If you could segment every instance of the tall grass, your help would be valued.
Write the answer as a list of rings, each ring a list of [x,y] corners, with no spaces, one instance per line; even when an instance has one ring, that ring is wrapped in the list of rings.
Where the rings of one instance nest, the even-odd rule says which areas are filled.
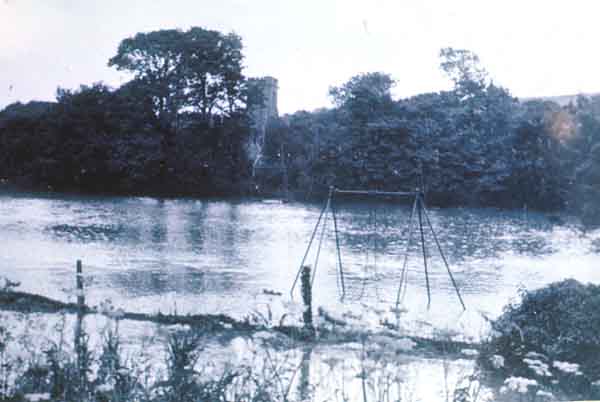
[[[326,400],[336,402],[359,400],[373,402],[402,401],[409,402],[417,398],[402,368],[402,358],[397,355],[399,344],[391,338],[387,344],[374,344],[371,338],[362,339],[362,348],[351,363],[332,352],[331,364],[323,359],[323,352],[313,353],[315,344],[309,341],[301,344],[270,338],[268,333],[252,338],[236,337],[234,341],[227,340],[225,350],[236,353],[228,363],[213,364],[215,337],[186,327],[176,326],[162,331],[159,344],[152,341],[152,347],[139,353],[119,333],[119,319],[113,319],[98,335],[83,326],[74,333],[79,339],[75,342],[72,338],[74,334],[63,318],[55,328],[54,340],[42,348],[31,346],[29,359],[21,362],[9,353],[10,346],[18,349],[28,342],[2,328],[0,334],[4,334],[0,346],[0,359],[4,359],[3,374],[5,378],[0,401],[5,402],[37,401],[120,402],[198,402],[202,401],[233,402],[297,402]],[[463,391],[448,390],[448,401],[474,402],[473,393],[468,391],[468,384],[456,384],[464,387]],[[358,380],[363,390],[352,390]]]

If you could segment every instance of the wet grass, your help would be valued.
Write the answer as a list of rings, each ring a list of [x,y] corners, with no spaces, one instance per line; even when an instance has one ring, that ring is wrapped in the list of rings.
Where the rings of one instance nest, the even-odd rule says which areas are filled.
[[[356,325],[334,325],[317,315],[307,331],[301,320],[297,326],[273,323],[263,317],[249,317],[245,320],[237,320],[224,315],[188,315],[140,314],[104,307],[92,308],[23,292],[0,292],[0,310],[10,311],[23,317],[62,316],[63,325],[53,329],[59,334],[55,341],[41,349],[31,350],[28,359],[12,358],[6,352],[11,342],[21,348],[28,343],[23,334],[0,333],[0,357],[3,361],[4,379],[0,401],[135,401],[145,402],[194,401],[309,401],[320,384],[310,376],[311,352],[315,347],[360,347],[359,367],[353,370],[370,394],[369,401],[388,401],[392,386],[400,389],[404,379],[391,368],[410,356],[448,359],[465,358],[461,350],[478,346],[452,340],[448,337],[429,339],[403,336],[400,331],[382,327],[381,331],[365,330]],[[168,334],[161,342],[163,372],[156,374],[156,355],[151,363],[139,356],[129,357],[124,353],[118,327],[129,320],[157,324],[156,328],[166,328]],[[252,362],[215,368],[204,346],[207,339],[230,342],[237,337],[261,342],[261,352],[255,352]],[[83,322],[101,315],[112,323],[101,335],[101,345],[91,346]],[[72,345],[64,339],[71,337],[64,323],[67,319],[76,323]],[[330,368],[337,377],[347,376],[347,368],[339,368],[339,358],[336,368]],[[341,388],[337,402],[354,400]]]
[[[207,342],[212,336],[196,329],[179,325],[168,329],[168,333],[150,350],[145,347],[132,354],[123,343],[119,328],[124,322],[120,319],[111,319],[102,331],[99,343],[94,344],[80,321],[76,321],[74,337],[66,319],[67,315],[62,315],[62,322],[52,328],[56,333],[53,341],[45,347],[32,349],[25,359],[10,355],[10,348],[19,350],[30,341],[25,334],[0,333],[0,357],[4,371],[0,371],[0,378],[6,379],[0,391],[0,402],[41,401],[107,401],[173,402],[228,401],[257,402],[284,401],[295,402],[315,400],[317,389],[331,387],[318,369],[311,374],[315,362],[311,355],[314,347],[287,341],[286,347],[258,335],[253,339],[247,338],[251,343],[262,346],[257,349],[249,348],[245,359],[218,365],[214,363]],[[328,400],[342,402],[358,400],[379,402],[401,400],[409,402],[416,399],[391,397],[402,388],[405,395],[410,395],[402,369],[403,358],[397,354],[390,341],[363,338],[353,340],[360,343],[355,368],[349,368],[337,351],[325,363],[330,366],[330,374],[341,380],[333,391],[336,397]],[[474,401],[477,399],[456,399],[465,392],[471,396],[464,384],[474,373],[460,377],[460,383],[448,391],[448,401]],[[362,385],[366,400],[345,387],[344,383],[358,380]],[[29,314],[14,314],[28,321]],[[24,322],[26,327],[32,323]]]
[[[104,314],[118,319],[151,323],[168,326],[173,325],[184,325],[204,333],[221,334],[231,338],[237,336],[251,336],[257,332],[266,331],[284,335],[294,341],[310,344],[332,345],[354,342],[358,339],[375,339],[393,341],[405,339],[411,341],[413,346],[403,352],[415,355],[429,357],[452,356],[462,356],[461,351],[465,349],[479,349],[481,344],[457,341],[444,337],[429,338],[403,335],[400,330],[384,329],[377,332],[362,329],[356,326],[334,325],[322,320],[315,327],[312,320],[308,327],[291,325],[273,324],[265,320],[252,319],[238,320],[223,314],[203,314],[187,315],[165,314],[161,313],[151,314],[112,310],[107,312],[85,306],[81,308],[75,303],[66,303],[43,296],[22,292],[0,292],[0,310],[23,313],[82,314]]]

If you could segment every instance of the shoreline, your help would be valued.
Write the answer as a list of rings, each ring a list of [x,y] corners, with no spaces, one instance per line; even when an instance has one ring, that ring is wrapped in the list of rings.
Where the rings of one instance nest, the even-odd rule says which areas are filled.
[[[299,191],[290,191],[290,197],[286,199],[280,192],[275,191],[262,194],[240,192],[236,193],[225,193],[177,192],[145,192],[133,191],[129,192],[111,191],[87,191],[80,189],[67,189],[59,190],[49,189],[43,185],[19,185],[5,181],[0,183],[0,195],[29,195],[47,198],[56,196],[102,198],[152,198],[160,201],[171,200],[223,200],[235,202],[240,200],[262,202],[277,201],[283,204],[290,203],[298,203],[323,204],[327,198],[327,192],[317,195],[308,196]],[[574,214],[564,209],[549,210],[539,209],[525,209],[508,205],[481,203],[449,203],[443,204],[427,202],[429,207],[444,209],[449,208],[471,208],[492,209],[500,211],[518,211],[547,214],[558,223],[570,221]],[[378,200],[376,202],[411,206],[412,200],[398,202],[396,198],[384,197],[379,197],[368,201]],[[345,196],[344,198],[350,202],[362,199],[355,196]]]
[[[402,341],[410,342],[404,353],[422,357],[475,358],[471,356],[466,356],[460,352],[467,349],[474,350],[481,350],[481,344],[468,342],[403,335],[400,331],[384,327],[379,331],[361,330],[355,326],[347,325],[343,322],[332,323],[326,319],[321,319],[315,329],[317,335],[313,335],[300,326],[278,324],[271,326],[252,323],[247,321],[238,320],[224,314],[205,314],[183,315],[157,313],[153,314],[121,311],[102,312],[88,306],[81,307],[75,303],[64,302],[35,294],[17,291],[0,291],[0,311],[28,314],[63,314],[80,315],[81,319],[90,315],[102,315],[117,321],[124,320],[152,323],[165,326],[180,325],[188,326],[192,330],[198,331],[215,336],[226,335],[232,338],[238,336],[251,336],[264,331],[284,336],[296,342],[307,345],[341,345],[355,342],[358,338],[371,342],[384,343]]]

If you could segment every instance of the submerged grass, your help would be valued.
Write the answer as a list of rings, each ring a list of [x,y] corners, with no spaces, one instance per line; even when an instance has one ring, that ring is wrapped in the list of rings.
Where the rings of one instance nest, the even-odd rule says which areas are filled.
[[[196,330],[178,328],[168,333],[164,345],[164,370],[159,376],[152,372],[149,365],[145,365],[143,359],[134,358],[126,359],[119,334],[119,321],[117,320],[103,332],[101,346],[96,350],[90,349],[89,336],[82,330],[76,333],[73,344],[66,342],[65,326],[60,326],[57,341],[52,342],[43,350],[33,350],[26,360],[9,356],[9,347],[12,342],[17,349],[21,349],[20,343],[28,342],[23,334],[20,340],[2,327],[2,343],[0,347],[0,358],[2,362],[2,388],[0,392],[0,402],[49,401],[68,401],[95,402],[106,401],[175,402],[218,401],[268,401],[282,400],[275,379],[282,376],[275,370],[270,370],[268,366],[259,371],[254,371],[249,367],[239,366],[234,368],[226,367],[217,373],[209,370],[210,362],[201,360],[205,357],[202,346],[203,334]]]
[[[82,312],[86,315],[100,314],[119,320],[138,321],[168,326],[183,325],[205,334],[222,335],[230,339],[236,336],[250,336],[263,331],[267,331],[283,335],[295,342],[311,344],[337,344],[353,342],[366,336],[379,335],[393,339],[409,339],[415,346],[406,351],[423,356],[460,355],[461,350],[468,348],[480,348],[479,343],[452,340],[443,336],[423,337],[403,335],[399,327],[388,328],[389,322],[382,320],[382,330],[378,333],[353,325],[347,325],[339,319],[334,319],[323,309],[319,307],[318,320],[313,319],[311,298],[309,294],[304,296],[304,302],[312,309],[299,307],[303,325],[284,325],[282,321],[274,322],[258,312],[251,313],[242,321],[223,314],[206,314],[184,315],[156,313],[152,314],[117,311],[112,306],[107,310],[102,307],[96,308],[84,307],[82,311],[76,303],[66,303],[38,295],[22,292],[0,292],[0,310],[31,314],[32,313],[78,314]],[[302,279],[310,281],[310,275]]]
[[[151,340],[152,346],[139,345],[139,352],[133,352],[130,341],[124,344],[120,329],[126,322],[121,318],[110,318],[99,333],[88,331],[85,324],[77,322],[74,315],[62,314],[56,325],[50,329],[53,333],[52,340],[39,346],[32,341],[36,335],[3,330],[3,347],[0,351],[0,358],[5,358],[6,378],[0,398],[1,402],[42,401],[117,401],[163,402],[230,401],[252,402],[329,400],[336,402],[363,400],[362,393],[353,393],[349,384],[361,380],[367,400],[371,402],[400,400],[409,402],[414,399],[402,368],[405,357],[400,353],[410,351],[416,343],[398,336],[348,333],[342,342],[360,342],[360,349],[348,344],[347,348],[355,348],[357,359],[352,365],[333,351],[329,359],[312,353],[318,342],[299,341],[270,331],[257,332],[250,336],[236,338],[228,344],[231,361],[214,364],[214,354],[210,349],[214,344],[215,334],[195,327],[185,326],[156,327],[156,337]],[[40,315],[9,313],[23,321],[23,328],[31,328]],[[318,398],[322,389],[331,390],[332,396]],[[334,331],[317,326],[326,336],[334,336]],[[27,344],[27,354],[10,354],[10,350],[22,351]],[[451,390],[449,400],[460,393],[456,390]],[[325,374],[320,364],[330,367]],[[91,325],[95,318],[91,316],[86,319]]]
[[[297,401],[412,401],[420,398],[411,389],[401,362],[409,357],[442,360],[444,369],[444,401],[465,402],[513,399],[539,401],[552,400],[555,395],[596,395],[589,392],[595,386],[591,374],[597,363],[587,355],[582,361],[590,364],[576,365],[570,354],[586,349],[570,348],[578,335],[590,332],[583,345],[597,341],[596,323],[585,323],[585,317],[594,317],[600,309],[587,313],[571,313],[580,304],[595,310],[596,288],[588,288],[569,282],[540,292],[526,293],[521,304],[507,307],[504,315],[493,324],[500,334],[483,345],[458,341],[452,331],[436,330],[430,338],[403,336],[401,328],[382,319],[380,329],[367,328],[319,308],[319,314],[308,316],[306,307],[292,306],[288,314],[298,314],[297,325],[285,325],[274,321],[272,314],[255,312],[242,321],[223,315],[172,315],[131,313],[105,306],[94,309],[60,302],[40,296],[19,292],[0,292],[0,309],[11,310],[24,319],[24,333],[11,332],[0,323],[0,402],[43,401],[121,402],[128,401],[153,402],[240,401],[244,402]],[[145,321],[157,325],[152,347],[132,355],[120,334],[120,326],[131,321]],[[29,344],[27,331],[35,317],[59,312],[61,319],[52,330],[56,336],[41,347]],[[311,368],[315,356],[312,349],[320,347],[355,351],[354,364],[348,363],[334,353],[324,362],[335,381],[325,379],[322,369]],[[242,352],[236,352],[231,362],[214,364],[210,345],[217,339],[231,346],[240,339]],[[463,373],[454,374],[455,384],[450,384],[448,374],[449,363],[476,359],[478,364]],[[108,322],[92,343],[84,324],[88,320],[92,322],[101,317]],[[318,400],[322,388],[334,390],[333,394]],[[565,328],[551,320],[556,316],[565,327],[567,320],[574,321]],[[11,346],[28,353],[10,354]],[[569,381],[568,385],[552,383],[555,379]],[[74,333],[70,332],[69,320],[74,321]],[[304,297],[305,305],[311,306],[310,298]],[[245,340],[261,347],[248,347]],[[345,388],[352,382],[355,390]],[[578,297],[581,290],[587,297]]]

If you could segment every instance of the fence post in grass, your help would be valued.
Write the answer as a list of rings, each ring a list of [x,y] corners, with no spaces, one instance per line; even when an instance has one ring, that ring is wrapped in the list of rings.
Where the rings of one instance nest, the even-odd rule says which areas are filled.
[[[303,320],[305,329],[312,335],[314,333],[314,329],[312,311],[312,297],[311,274],[311,268],[308,264],[302,267],[301,280],[301,288],[302,298],[304,303],[305,309],[303,313]]]
[[[74,343],[77,361],[77,394],[82,400],[87,388],[87,375],[88,359],[87,342],[85,333],[83,327],[83,319],[85,311],[85,302],[83,281],[82,264],[81,260],[76,260],[76,284],[77,306],[77,317],[75,325],[74,338]]]
[[[76,267],[76,286],[77,288],[76,292],[77,296],[77,302],[80,312],[83,312],[85,304],[85,300],[83,284],[82,264],[81,260],[77,260]]]

